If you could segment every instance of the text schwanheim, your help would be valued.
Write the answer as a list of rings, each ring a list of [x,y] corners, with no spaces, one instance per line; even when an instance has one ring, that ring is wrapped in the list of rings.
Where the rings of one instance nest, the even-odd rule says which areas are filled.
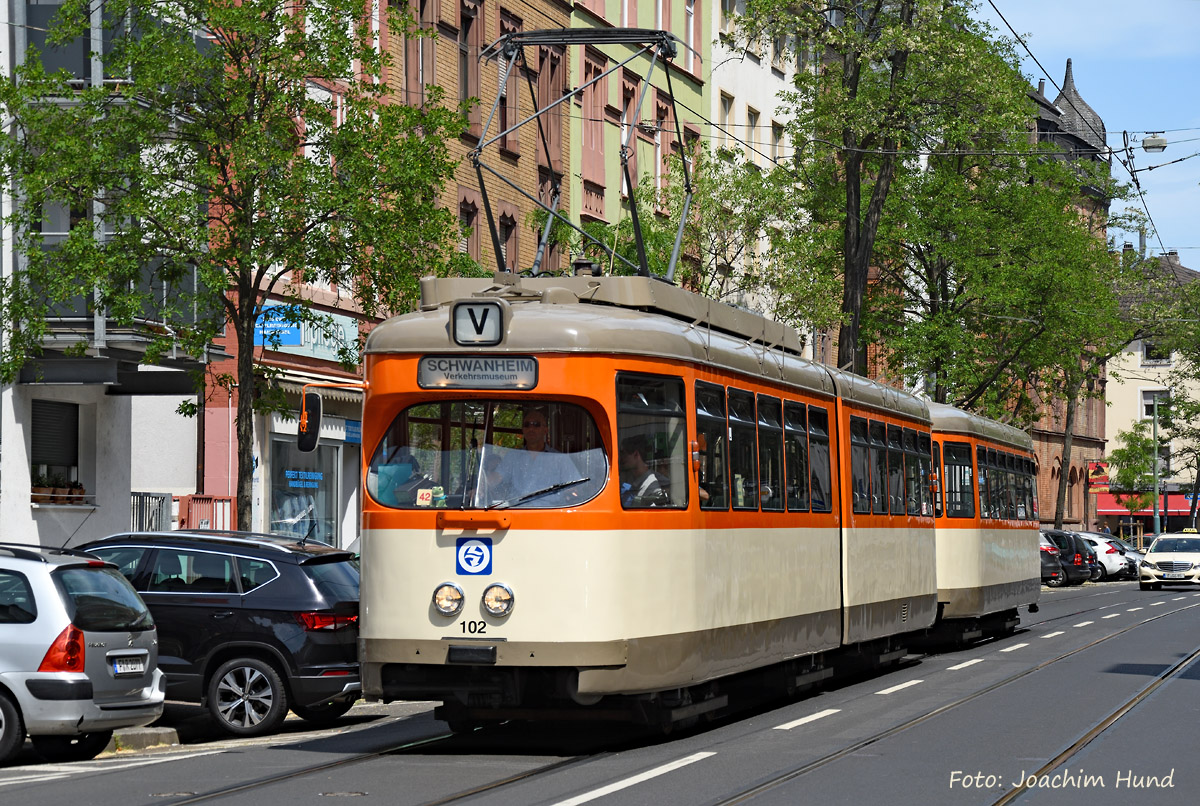
[[[532,386],[537,377],[537,363],[535,359],[527,357],[495,356],[425,356],[420,362],[420,381],[422,386],[454,386],[463,385],[489,387],[508,387],[523,388]]]

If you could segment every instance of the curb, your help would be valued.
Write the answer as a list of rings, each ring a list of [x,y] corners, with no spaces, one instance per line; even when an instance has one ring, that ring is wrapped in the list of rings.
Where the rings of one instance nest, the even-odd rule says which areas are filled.
[[[140,750],[158,746],[179,745],[179,739],[176,728],[159,727],[145,727],[119,730],[115,731],[112,738],[104,752],[110,752]]]

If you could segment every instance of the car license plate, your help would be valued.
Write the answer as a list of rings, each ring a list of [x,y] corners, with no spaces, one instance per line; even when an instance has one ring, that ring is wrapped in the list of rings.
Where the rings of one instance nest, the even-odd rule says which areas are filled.
[[[1164,579],[1183,579],[1186,577],[1185,573],[1179,572],[1170,572],[1162,574]]]
[[[113,660],[114,672],[117,676],[130,675],[139,675],[145,672],[145,662],[143,658],[139,657],[120,657]]]

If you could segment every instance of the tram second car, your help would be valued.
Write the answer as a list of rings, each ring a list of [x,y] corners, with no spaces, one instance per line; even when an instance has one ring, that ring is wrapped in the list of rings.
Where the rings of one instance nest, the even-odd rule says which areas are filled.
[[[848,648],[879,663],[902,655],[906,637],[929,631],[941,613],[976,623],[998,614],[1004,629],[1020,604],[1035,602],[1040,578],[1032,503],[990,514],[989,502],[1024,495],[1028,450],[1011,430],[958,412],[943,439],[926,403],[902,392],[801,359],[799,336],[781,325],[643,277],[499,278],[505,280],[424,280],[421,311],[384,322],[371,333],[366,350],[360,659],[366,697],[440,700],[451,723],[560,713],[563,708],[607,709],[648,721],[677,722],[720,707],[739,676],[765,671],[787,688],[825,676],[834,654]],[[950,495],[957,514],[971,500],[970,550],[943,551],[941,525],[949,517]],[[1013,454],[1013,466],[975,465],[976,452],[959,450],[958,443]],[[1030,569],[1011,555],[1031,533]],[[938,445],[959,462],[942,468]]]

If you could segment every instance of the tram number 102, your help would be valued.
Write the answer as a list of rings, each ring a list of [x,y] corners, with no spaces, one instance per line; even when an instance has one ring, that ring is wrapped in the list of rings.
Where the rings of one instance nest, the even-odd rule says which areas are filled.
[[[486,630],[486,622],[481,620],[471,620],[462,622],[461,626],[463,634],[471,634],[476,635],[481,634],[485,634]]]

